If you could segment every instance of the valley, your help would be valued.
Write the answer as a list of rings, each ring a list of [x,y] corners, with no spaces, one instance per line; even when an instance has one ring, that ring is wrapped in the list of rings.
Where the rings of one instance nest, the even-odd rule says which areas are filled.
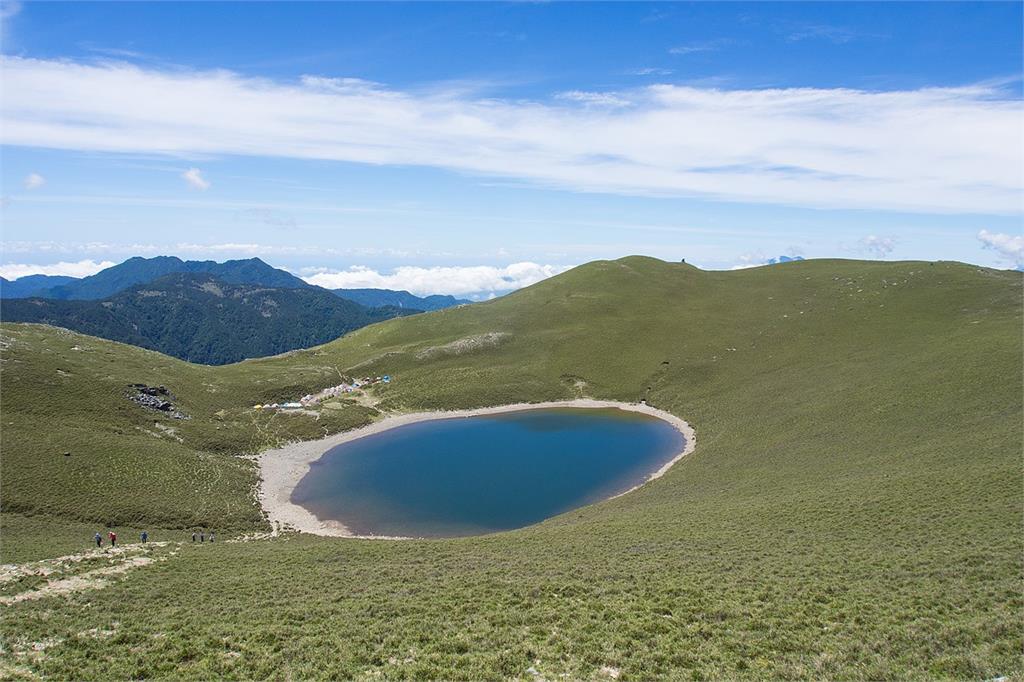
[[[86,549],[94,528],[147,529],[155,540],[184,543],[174,557],[116,576],[104,588],[7,604],[0,634],[21,644],[1,655],[7,675],[181,677],[617,678],[992,678],[1019,675],[1022,531],[1019,477],[1022,349],[1021,274],[950,262],[811,260],[719,273],[642,257],[590,263],[494,301],[371,324],[327,344],[279,356],[214,367],[194,365],[154,352],[34,324],[0,324],[4,470],[0,534],[4,564],[42,561]],[[259,454],[295,441],[311,441],[403,414],[573,399],[585,398],[647,404],[686,420],[698,433],[697,448],[657,479],[630,493],[513,531],[478,537],[387,542],[274,532],[257,500]],[[395,380],[373,386],[365,403],[340,398],[291,414],[252,406],[318,392],[346,376],[387,375]],[[166,386],[190,420],[175,420],[124,399],[126,386]],[[218,544],[194,548],[186,538],[194,528],[216,529]]]

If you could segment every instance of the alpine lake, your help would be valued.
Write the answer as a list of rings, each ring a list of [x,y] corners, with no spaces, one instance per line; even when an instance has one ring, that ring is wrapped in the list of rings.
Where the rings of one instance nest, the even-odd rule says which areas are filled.
[[[321,519],[340,522],[356,535],[436,538],[478,535],[524,527],[627,491],[641,484],[684,450],[685,438],[672,424],[651,415],[614,408],[545,408],[416,422],[346,442],[327,451],[310,469],[293,491],[291,500]]]

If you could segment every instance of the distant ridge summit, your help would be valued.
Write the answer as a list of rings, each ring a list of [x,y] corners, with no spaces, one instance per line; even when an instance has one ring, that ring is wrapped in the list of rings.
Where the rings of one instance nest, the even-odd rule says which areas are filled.
[[[332,290],[337,296],[371,307],[393,306],[393,307],[426,311],[432,311],[472,302],[464,299],[458,299],[450,295],[431,295],[423,297],[419,297],[405,290],[396,290],[365,288],[359,289],[336,289]]]
[[[38,295],[39,292],[55,287],[78,281],[78,278],[70,276],[54,276],[38,274],[20,277],[12,281],[0,276],[0,298],[25,298]]]
[[[61,300],[96,300],[106,298],[135,285],[142,284],[173,273],[203,273],[211,275],[228,284],[251,284],[279,288],[312,288],[309,284],[285,271],[273,267],[258,258],[239,260],[230,260],[220,263],[213,261],[185,261],[173,256],[158,256],[152,258],[134,257],[90,276],[32,292],[30,296]],[[4,294],[5,299],[22,297]]]

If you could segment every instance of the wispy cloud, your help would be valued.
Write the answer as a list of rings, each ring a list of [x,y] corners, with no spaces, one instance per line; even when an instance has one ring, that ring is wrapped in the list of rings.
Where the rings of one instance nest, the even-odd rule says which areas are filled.
[[[656,8],[640,19],[640,23],[646,23],[659,22],[673,15],[672,13],[660,8]]]
[[[576,90],[557,93],[557,99],[582,103],[583,105],[606,107],[625,107],[632,106],[632,102],[617,94],[605,92],[591,92]]]
[[[142,59],[149,58],[145,54],[138,51],[129,49],[99,45],[88,41],[83,41],[78,44],[80,48],[96,54],[123,59]]]
[[[34,172],[26,176],[23,182],[24,188],[29,191],[37,189],[45,185],[46,179],[40,174]]]
[[[0,0],[0,21],[5,21],[10,19],[20,13],[23,7],[22,3],[16,0]]]
[[[843,26],[823,24],[804,24],[788,30],[787,41],[796,42],[808,40],[824,40],[839,45],[862,39],[883,39],[888,37],[886,35],[858,30]]]
[[[655,67],[644,67],[640,68],[632,69],[624,71],[625,75],[640,76],[665,76],[673,74],[673,70],[665,68]]]
[[[332,289],[341,288],[381,288],[405,290],[417,295],[446,294],[461,296],[509,291],[531,285],[565,271],[572,266],[546,265],[529,262],[521,262],[502,267],[488,266],[424,267],[406,266],[397,268],[392,273],[383,273],[369,267],[354,266],[346,270],[332,270],[325,268],[308,268],[303,271],[305,280],[312,284]]]
[[[212,184],[204,178],[200,169],[192,167],[183,172],[181,176],[191,188],[202,191],[207,190]]]
[[[691,46],[679,46],[673,47],[668,50],[669,53],[675,55],[686,55],[701,52],[712,51],[714,48],[707,46],[689,45]]]
[[[730,44],[734,41],[727,38],[719,38],[715,39],[686,43],[669,48],[668,53],[672,55],[686,55],[705,52],[712,52],[717,51]]]
[[[162,71],[121,64],[92,64],[4,57],[0,63],[6,91],[0,106],[6,144],[78,150],[176,156],[251,155],[437,167],[578,191],[657,196],[697,196],[721,200],[823,207],[1016,214],[1020,210],[1021,102],[994,85],[878,92],[810,88],[738,90],[662,85],[592,94],[629,102],[632,106],[579,106],[579,101],[508,101],[449,92],[416,93],[336,79],[307,78],[296,82],[277,82],[225,72]]]
[[[0,276],[10,280],[34,274],[50,275],[54,276],[59,275],[77,277],[86,277],[116,264],[114,262],[108,261],[81,260],[76,262],[61,262],[47,265],[16,263],[9,263],[0,265]]]
[[[184,257],[224,258],[239,257],[318,257],[355,258],[380,257],[407,259],[429,257],[433,258],[450,257],[451,253],[440,251],[428,251],[406,248],[376,247],[352,247],[336,248],[315,244],[267,244],[251,242],[229,242],[207,243],[180,242],[174,243],[121,243],[99,242],[12,241],[3,243],[3,251],[8,254],[55,254],[64,255],[87,254],[95,256],[131,256],[176,255]]]
[[[13,20],[22,10],[23,4],[17,0],[0,0],[0,43],[3,43],[7,51],[11,51],[12,45],[11,46],[12,26]]]
[[[236,216],[239,220],[249,222],[256,222],[272,227],[293,228],[297,227],[297,222],[294,216],[284,212],[276,210],[264,208],[251,208],[239,211]]]
[[[1006,260],[1019,269],[1024,267],[1024,236],[1001,233],[995,233],[985,230],[981,230],[976,237],[982,242],[983,247],[997,252]]]
[[[264,209],[286,211],[308,211],[339,214],[422,214],[423,209],[408,207],[386,206],[360,206],[329,204],[316,204],[305,202],[255,202],[251,201],[195,199],[180,197],[101,195],[28,195],[16,197],[18,202],[49,204],[79,205],[164,207],[173,208],[198,208],[220,210],[233,210]]]
[[[524,32],[518,31],[498,30],[500,31],[479,31],[471,33],[471,35],[502,41],[506,41],[521,42],[527,40],[528,35]]]

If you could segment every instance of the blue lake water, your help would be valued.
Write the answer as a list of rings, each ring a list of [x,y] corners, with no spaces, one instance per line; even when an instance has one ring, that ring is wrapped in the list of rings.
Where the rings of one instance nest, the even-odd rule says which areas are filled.
[[[554,408],[413,423],[339,445],[323,455],[294,489],[291,501],[306,508],[322,520],[337,520],[357,534],[426,537],[450,537],[481,534],[522,527],[625,491],[644,481],[684,448],[685,438],[669,423],[651,416],[617,409]]]

